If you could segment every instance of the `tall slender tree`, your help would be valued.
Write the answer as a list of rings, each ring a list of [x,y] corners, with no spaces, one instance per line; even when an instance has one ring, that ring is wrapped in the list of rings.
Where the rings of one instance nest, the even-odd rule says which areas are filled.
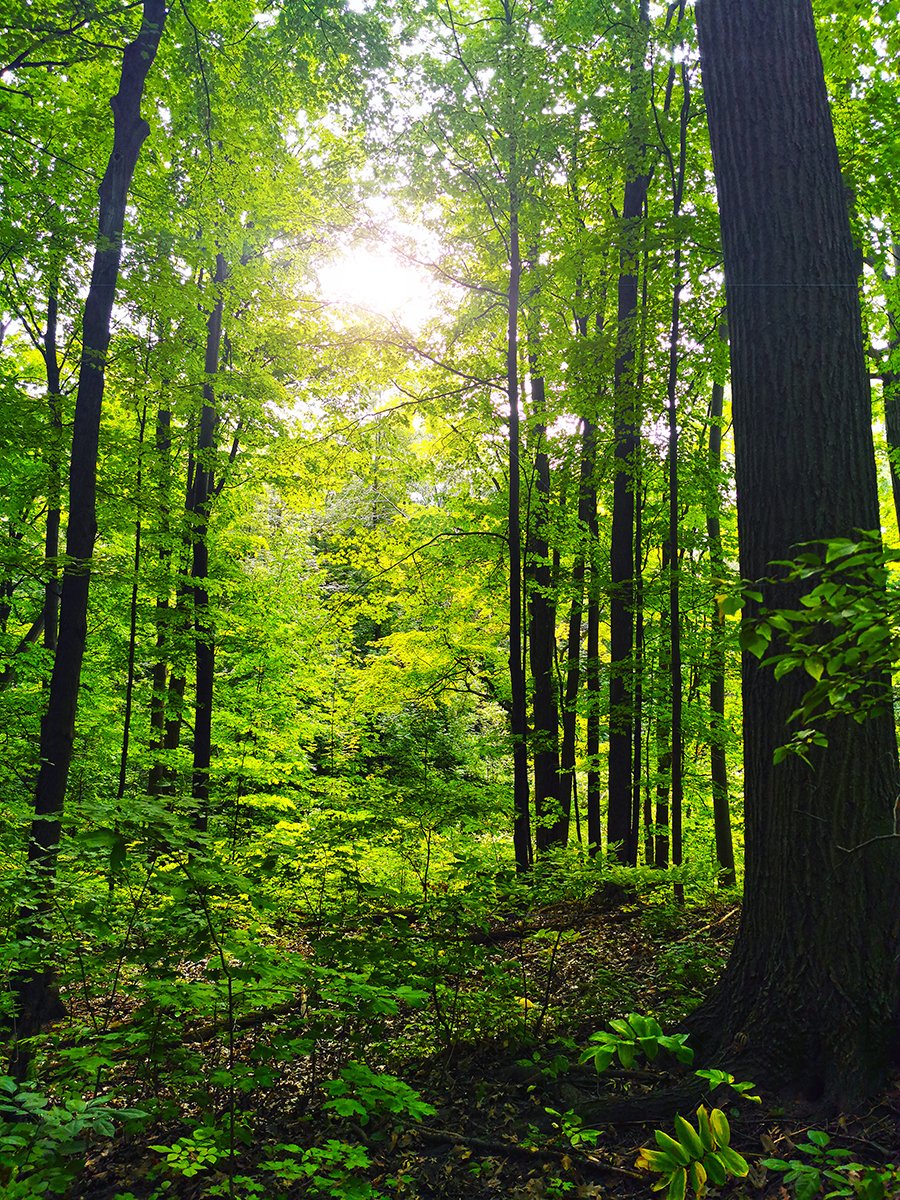
[[[100,187],[99,222],[91,278],[84,306],[82,348],[75,414],[69,484],[69,514],[66,545],[67,563],[63,577],[59,619],[59,632],[47,710],[41,725],[40,767],[27,855],[36,881],[36,894],[24,910],[26,929],[46,906],[54,880],[67,780],[72,757],[76,711],[85,646],[90,575],[96,528],[96,480],[100,421],[113,306],[117,288],[127,199],[138,155],[150,128],[140,111],[145,82],[157,52],[166,15],[165,0],[143,0],[141,27],[135,39],[125,47],[118,91],[111,101],[114,121],[113,145]],[[19,1008],[32,1025],[40,1021],[43,1012],[53,1008],[51,974],[29,972],[19,983]]]
[[[621,216],[617,319],[617,347],[614,371],[614,433],[616,458],[610,552],[610,648],[608,840],[622,861],[634,861],[637,840],[632,836],[633,705],[632,660],[634,641],[633,593],[635,518],[634,467],[640,425],[635,384],[635,354],[639,290],[640,227],[651,177],[646,164],[646,76],[644,59],[649,25],[648,0],[639,0],[635,15],[630,73],[629,153]]]
[[[736,877],[729,797],[725,739],[725,613],[718,598],[714,605],[711,627],[709,697],[711,719],[710,738],[710,763],[716,859],[719,866],[719,880],[725,887],[734,885]],[[711,568],[715,579],[722,580],[725,567],[721,528],[718,480],[721,467],[721,455],[724,385],[716,380],[712,389],[709,418],[708,462],[710,481],[707,503],[706,526]]]

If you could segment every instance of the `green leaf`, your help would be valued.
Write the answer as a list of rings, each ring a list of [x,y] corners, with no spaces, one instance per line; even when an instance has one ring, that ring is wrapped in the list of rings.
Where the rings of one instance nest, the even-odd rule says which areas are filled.
[[[760,660],[767,651],[771,638],[762,636],[757,627],[747,625],[741,627],[739,633],[739,642],[741,649],[752,654]]]
[[[670,1180],[666,1195],[668,1200],[684,1200],[687,1186],[687,1172],[683,1167],[676,1170],[673,1174]]]
[[[715,1150],[715,1142],[710,1127],[708,1110],[702,1105],[697,1109],[698,1127],[699,1136],[704,1148],[704,1152]]]
[[[659,1040],[654,1037],[642,1037],[638,1039],[638,1044],[644,1052],[648,1060],[652,1062],[657,1057],[660,1046]]]
[[[718,1108],[715,1108],[710,1111],[709,1117],[710,1127],[718,1147],[728,1147],[730,1140],[730,1127],[727,1118],[722,1110]]]
[[[635,1047],[633,1043],[623,1041],[618,1044],[617,1049],[617,1053],[621,1064],[625,1069],[629,1069],[633,1066],[635,1058]]]
[[[776,680],[779,680],[792,671],[799,665],[800,660],[790,655],[784,655],[774,660],[773,673]]]
[[[743,1177],[747,1175],[749,1171],[749,1166],[745,1159],[738,1153],[728,1146],[722,1146],[717,1153],[723,1165],[729,1173],[739,1177]]]
[[[689,1152],[683,1145],[661,1130],[655,1130],[654,1135],[655,1139],[659,1148],[673,1155],[677,1162],[681,1165],[687,1167],[691,1156]]]
[[[724,1185],[727,1179],[727,1172],[717,1153],[709,1153],[704,1156],[702,1161],[707,1173],[709,1180],[714,1187],[720,1187]]]
[[[707,1181],[707,1172],[701,1161],[696,1161],[691,1163],[688,1172],[689,1183],[692,1189],[698,1197],[702,1195]]]
[[[679,1142],[683,1145],[692,1158],[702,1158],[704,1151],[703,1143],[697,1131],[692,1124],[679,1114],[674,1117],[674,1125]]]
[[[815,1168],[809,1167],[797,1174],[795,1185],[796,1200],[813,1200],[821,1190],[822,1180],[820,1171]]]
[[[857,551],[860,547],[860,543],[844,538],[829,539],[826,544],[825,563],[828,564]]]
[[[680,1165],[674,1156],[665,1151],[642,1148],[636,1164],[640,1169],[646,1169],[668,1174],[677,1169]]]
[[[825,664],[822,658],[816,655],[812,655],[804,659],[803,666],[807,673],[817,682],[820,680],[824,672]]]

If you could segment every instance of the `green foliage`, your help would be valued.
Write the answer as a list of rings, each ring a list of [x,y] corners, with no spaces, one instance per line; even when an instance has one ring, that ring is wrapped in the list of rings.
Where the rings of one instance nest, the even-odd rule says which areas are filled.
[[[727,1086],[745,1100],[756,1103],[761,1103],[761,1097],[752,1091],[756,1085],[750,1081],[736,1081],[733,1075],[719,1069],[696,1069],[693,1074],[710,1082],[710,1091],[722,1086]]]
[[[675,940],[670,945],[663,945],[659,953],[659,964],[662,978],[676,996],[687,1006],[696,1004],[718,977],[723,967],[723,952],[721,947],[698,940]]]
[[[792,753],[809,762],[812,748],[829,744],[822,725],[842,715],[859,723],[892,704],[890,674],[900,659],[900,600],[894,567],[900,562],[900,552],[882,546],[880,531],[862,532],[855,538],[838,538],[805,544],[796,558],[771,565],[782,568],[780,575],[767,579],[769,606],[741,626],[741,646],[773,669],[776,679],[802,671],[811,681],[801,702],[789,719],[801,726],[775,753],[776,764]],[[771,607],[773,598],[785,587],[795,595],[796,603],[790,607]],[[762,601],[762,593],[753,590],[743,594]]]
[[[749,1167],[745,1159],[730,1147],[730,1128],[725,1114],[719,1109],[708,1110],[702,1105],[696,1110],[697,1126],[680,1115],[675,1117],[675,1138],[661,1130],[655,1130],[656,1150],[643,1147],[636,1162],[637,1168],[658,1173],[660,1178],[653,1186],[654,1191],[666,1190],[667,1200],[683,1200],[690,1188],[699,1200],[710,1186],[718,1189],[733,1177],[742,1178],[748,1174]]]
[[[795,1148],[805,1158],[769,1158],[761,1160],[761,1164],[771,1170],[782,1173],[784,1183],[792,1185],[796,1200],[812,1200],[824,1192],[825,1200],[837,1197],[855,1197],[859,1200],[889,1200],[900,1185],[900,1167],[893,1165],[878,1167],[857,1162],[850,1150],[832,1145],[830,1136],[822,1130],[808,1130],[807,1141],[796,1144]]]
[[[601,1136],[601,1130],[584,1126],[584,1119],[575,1111],[570,1109],[562,1112],[551,1107],[545,1107],[545,1111],[551,1118],[551,1123],[559,1139],[573,1148],[591,1147],[596,1145]]]
[[[631,1013],[625,1018],[617,1018],[610,1021],[610,1031],[602,1031],[592,1034],[589,1039],[589,1045],[583,1050],[579,1061],[583,1063],[591,1062],[599,1073],[605,1071],[616,1055],[624,1069],[630,1069],[642,1053],[650,1062],[654,1061],[661,1049],[668,1051],[681,1063],[691,1063],[694,1052],[687,1046],[688,1034],[666,1035],[655,1018],[637,1013]]]
[[[337,1200],[382,1200],[383,1194],[359,1174],[371,1166],[370,1157],[361,1146],[330,1138],[322,1146],[304,1148],[294,1143],[280,1143],[274,1147],[274,1152],[282,1157],[265,1159],[260,1165],[262,1170],[270,1172],[279,1183],[284,1185],[288,1194],[292,1194],[294,1185],[305,1181],[311,1195],[318,1197],[330,1197]]]
[[[213,1126],[201,1126],[170,1145],[160,1144],[153,1144],[149,1147],[163,1156],[166,1169],[174,1175],[186,1178],[191,1178],[208,1170],[224,1159],[230,1157],[230,1151],[222,1145],[222,1131]]]
[[[324,1083],[324,1089],[330,1097],[322,1107],[342,1118],[354,1118],[364,1127],[371,1121],[379,1122],[388,1117],[406,1116],[416,1120],[435,1113],[434,1106],[422,1099],[420,1094],[403,1081],[390,1074],[373,1071],[363,1063],[351,1062],[342,1069],[338,1078]]]
[[[26,1085],[19,1085],[11,1077],[3,1076],[0,1080],[0,1178],[3,1196],[10,1200],[48,1194],[66,1195],[82,1167],[85,1153],[90,1143],[96,1139],[110,1139],[115,1136],[117,1124],[124,1121],[134,1124],[147,1116],[143,1110],[111,1106],[103,1097],[90,1098],[72,1097],[55,1103],[44,1093]]]
[[[639,936],[655,940],[655,988],[603,955],[576,980],[583,1013],[651,1005],[680,1015],[718,973],[722,952],[707,939],[680,940],[685,911],[667,900],[676,881],[689,899],[715,889],[708,748],[723,744],[736,781],[740,771],[734,608],[716,609],[737,556],[726,411],[723,468],[707,462],[709,388],[728,374],[716,287],[720,253],[704,123],[690,120],[684,205],[677,223],[668,222],[668,171],[697,50],[691,21],[653,7],[637,61],[659,65],[661,86],[633,87],[631,20],[609,20],[592,5],[256,4],[253,0],[172,6],[144,106],[150,128],[130,200],[114,333],[107,362],[88,644],[52,902],[35,937],[16,938],[17,915],[28,907],[22,835],[31,819],[38,739],[54,654],[31,635],[60,556],[45,558],[45,521],[66,470],[97,185],[109,146],[108,104],[140,7],[5,0],[11,40],[0,104],[13,131],[0,148],[0,982],[7,1016],[16,971],[52,967],[72,1011],[61,1035],[36,1035],[34,1072],[53,1083],[11,1090],[0,1082],[3,1186],[10,1197],[71,1190],[87,1149],[142,1113],[156,1117],[161,1192],[377,1198],[368,1154],[349,1130],[371,1135],[434,1111],[401,1076],[415,1058],[447,1060],[479,1041],[523,1055],[542,1082],[560,1077],[576,1057],[564,1025],[577,1006],[562,964],[583,938],[573,927],[541,928],[548,906],[641,914]],[[586,454],[587,428],[612,429],[621,398],[613,310],[622,261],[621,195],[640,157],[651,181],[642,225],[634,428],[640,430],[642,782],[647,798],[667,788],[666,457],[656,435],[663,410],[674,285],[682,295],[690,381],[679,366],[686,864],[675,872],[591,857],[574,832],[587,771],[605,771],[605,736],[595,762],[586,757],[587,696],[584,618],[570,645],[561,638],[567,615],[604,592],[609,520],[586,521],[580,501],[588,465],[605,515],[613,503],[612,443]],[[514,204],[524,257],[519,355],[526,608],[538,513],[546,521],[560,697],[576,662],[581,682],[568,708],[575,722],[576,785],[569,845],[542,856],[518,879],[510,851],[509,637],[506,623],[509,459],[502,439],[511,217]],[[890,560],[863,538],[807,559],[813,604],[741,635],[751,651],[787,655],[777,671],[804,669],[816,687],[839,689],[798,720],[804,754],[825,739],[819,720],[870,695],[853,673],[894,661],[865,588],[880,587],[882,562],[891,599],[884,619],[894,630]],[[367,312],[326,295],[319,279],[326,262],[376,240],[386,258],[432,264],[436,312],[410,333],[404,315]],[[197,629],[191,561],[208,548],[209,639],[216,650],[208,813],[198,831],[191,745]],[[317,1133],[279,1144],[263,1165],[266,1182],[233,1172],[242,1117],[282,1094],[350,1139],[324,1141]],[[684,1040],[636,1011],[594,1036],[580,1059],[602,1069],[692,1056]],[[888,130],[891,92],[871,48],[856,47],[873,70],[840,95],[864,95]],[[887,293],[897,284],[865,278],[868,318],[875,338],[890,339]],[[214,472],[214,496],[206,519],[183,511],[201,464]],[[221,296],[225,337],[214,378],[204,354],[209,311]],[[545,1110],[568,1146],[597,1140],[575,1111]],[[711,730],[707,694],[720,657],[729,712]],[[215,395],[217,445],[197,455],[197,430],[204,401]],[[880,176],[854,154],[848,167],[867,203]],[[859,219],[883,266],[892,240]],[[722,1072],[697,1073],[746,1097],[748,1087]],[[536,454],[550,461],[550,494],[538,493]],[[825,613],[846,640],[830,648],[818,622]],[[864,144],[842,102],[844,145]],[[634,100],[651,92],[660,99],[635,122]],[[226,282],[212,283],[217,251],[230,261]],[[546,378],[545,412],[537,411],[534,371]],[[546,1194],[564,1194],[573,1184],[547,1176]],[[683,278],[672,279],[673,244],[680,242]]]

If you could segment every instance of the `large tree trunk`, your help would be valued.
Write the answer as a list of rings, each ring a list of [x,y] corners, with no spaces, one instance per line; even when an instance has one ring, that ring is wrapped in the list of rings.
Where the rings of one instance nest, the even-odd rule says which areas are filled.
[[[69,512],[66,549],[67,561],[61,592],[58,640],[47,710],[41,725],[40,764],[27,857],[35,872],[36,892],[23,914],[23,934],[32,931],[36,913],[45,910],[54,879],[67,779],[73,750],[75,718],[85,644],[91,559],[96,535],[96,470],[106,359],[111,333],[111,316],[117,286],[127,197],[138,155],[150,128],[139,114],[145,80],[156,55],[166,12],[164,0],[144,0],[142,26],[136,39],[125,48],[119,90],[111,102],[114,118],[114,143],[100,188],[98,235],[83,319],[83,343],[74,421],[69,490]],[[48,1001],[52,986],[49,974],[31,975],[19,987],[19,1005],[25,1029],[54,1007]]]
[[[810,0],[700,0],[697,10],[705,88],[721,213],[731,348],[741,573],[759,579],[803,542],[878,528],[879,514],[871,430],[871,406],[863,352],[856,265]],[[714,995],[692,1018],[706,1063],[740,1049],[740,1073],[824,1107],[849,1107],[884,1081],[897,1045],[900,847],[894,824],[897,766],[894,727],[889,713],[862,721],[838,718],[828,723],[829,746],[805,763],[795,755],[773,768],[773,751],[788,739],[787,722],[807,688],[800,671],[776,681],[771,669],[747,654],[743,664],[746,843],[746,893],[741,925],[730,962]],[[764,604],[797,606],[797,589],[765,584]]]

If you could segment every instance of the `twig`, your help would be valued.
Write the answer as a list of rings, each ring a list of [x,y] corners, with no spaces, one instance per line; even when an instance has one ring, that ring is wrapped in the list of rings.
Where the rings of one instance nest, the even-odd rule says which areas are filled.
[[[686,941],[695,936],[719,925],[723,923],[729,918],[739,911],[740,906],[736,906],[729,910],[722,916],[698,928],[691,930],[680,939],[676,939],[674,944]]]

